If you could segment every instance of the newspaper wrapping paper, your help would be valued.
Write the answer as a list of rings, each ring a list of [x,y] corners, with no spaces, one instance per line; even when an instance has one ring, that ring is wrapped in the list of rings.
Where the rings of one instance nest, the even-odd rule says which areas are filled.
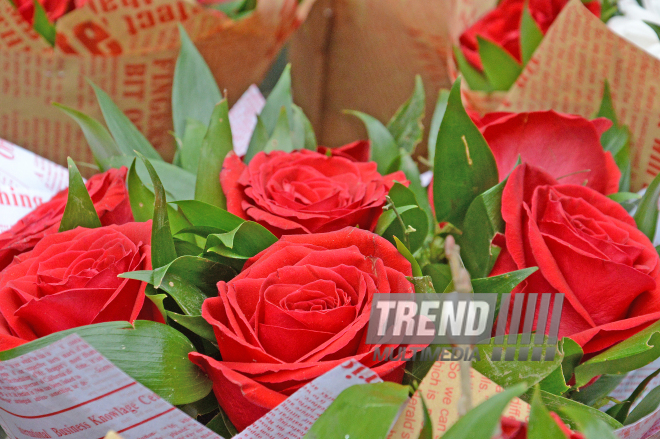
[[[219,12],[202,7],[192,0],[89,0],[86,5],[63,16],[57,23],[57,46],[51,49],[30,27],[7,1],[0,2],[0,137],[21,145],[50,160],[65,165],[67,155],[81,161],[91,161],[91,153],[77,124],[50,103],[58,102],[102,120],[93,90],[87,83],[88,78],[106,91],[166,159],[174,154],[174,140],[172,135],[171,96],[173,74],[178,53],[178,23],[182,23],[209,65],[221,90],[226,90],[231,104],[253,83],[259,83],[285,41],[304,19],[314,0],[259,0],[255,12],[235,22]]]
[[[639,48],[611,32],[603,22],[583,7],[580,0],[571,0],[556,19],[515,84],[507,93],[488,94],[463,89],[463,96],[466,104],[481,113],[497,110],[518,112],[554,109],[558,112],[578,114],[591,119],[597,111],[602,98],[604,80],[607,79],[611,87],[613,102],[620,123],[628,125],[632,133],[631,152],[631,190],[636,191],[647,185],[660,171],[660,91],[657,79],[660,75],[660,61]],[[455,0],[453,15],[455,25],[450,32],[452,41],[456,42],[462,31],[495,5],[496,1],[488,0],[473,2],[466,0]],[[448,63],[455,78],[456,70],[452,57]]]
[[[223,439],[134,380],[118,368],[76,334],[72,334],[48,346],[0,363],[0,424],[11,439],[50,438],[66,436],[75,439],[103,438],[109,430],[114,432],[107,437],[119,435],[123,439],[182,439],[186,438],[205,439]],[[355,361],[347,361],[303,387],[240,434],[235,439],[301,439],[311,426],[343,390],[351,386],[382,381],[374,372]]]
[[[318,0],[306,21],[292,38],[289,56],[292,63],[292,84],[296,101],[310,118],[320,143],[329,146],[338,146],[366,136],[366,132],[360,120],[342,112],[347,109],[363,111],[385,122],[392,116],[400,105],[410,97],[414,87],[415,75],[421,75],[426,89],[426,115],[424,125],[429,126],[439,90],[450,85],[446,64],[448,43],[448,23],[450,18],[447,0]],[[425,140],[417,148],[421,154],[426,148]]]
[[[68,186],[68,170],[63,167],[5,140],[0,139],[0,233],[10,228],[24,216],[57,193]],[[229,118],[232,131],[234,149],[239,155],[243,155],[247,150],[251,135],[257,122],[257,117],[266,102],[256,85],[251,85],[229,112]]]

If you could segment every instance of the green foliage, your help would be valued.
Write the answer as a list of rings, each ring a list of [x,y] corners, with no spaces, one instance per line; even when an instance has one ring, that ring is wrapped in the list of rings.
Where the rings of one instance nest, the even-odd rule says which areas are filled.
[[[69,186],[67,202],[64,213],[60,222],[59,232],[71,230],[77,227],[96,228],[102,226],[93,203],[77,167],[74,162],[69,156],[68,160],[69,178]]]

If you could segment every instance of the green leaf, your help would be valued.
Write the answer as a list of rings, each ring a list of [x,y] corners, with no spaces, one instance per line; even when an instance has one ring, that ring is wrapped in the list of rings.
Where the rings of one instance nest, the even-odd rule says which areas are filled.
[[[462,258],[466,268],[473,277],[486,277],[491,271],[497,259],[500,249],[492,244],[495,234],[504,232],[505,224],[501,212],[502,195],[506,181],[505,180],[476,197],[467,210],[462,228],[463,234],[457,239],[461,248]]]
[[[631,421],[628,417],[630,408],[644,391],[650,382],[654,378],[660,373],[660,368],[645,378],[635,389],[627,399],[621,403],[616,405],[608,410],[607,413],[616,418],[620,422],[624,423],[625,426],[635,422],[634,417]],[[651,411],[655,411],[654,407]],[[642,417],[648,414],[647,412]]]
[[[265,126],[260,116],[257,116],[257,122],[250,141],[247,152],[243,158],[244,163],[248,164],[253,157],[259,152],[263,151],[265,149],[269,139],[269,135]]]
[[[532,400],[530,415],[528,424],[527,439],[561,438],[565,436],[561,429],[555,420],[551,417],[549,412],[544,405],[541,398],[539,389],[537,388],[534,393]]]
[[[624,379],[626,375],[603,375],[592,384],[579,390],[571,395],[571,399],[572,399],[585,405],[598,407],[601,406],[600,401],[604,401],[604,398],[610,394]]]
[[[152,286],[148,285],[146,291],[145,289],[145,294],[146,298],[156,305],[164,320],[167,321],[167,312],[165,308],[165,301],[167,298],[167,294],[155,294],[155,291]]]
[[[376,230],[376,232],[394,244],[394,236],[398,237],[402,241],[410,244],[410,252],[414,253],[422,246],[429,231],[428,221],[426,213],[421,209],[413,192],[401,184],[396,182],[390,190],[388,194],[401,218],[406,228],[403,228],[395,211],[391,208],[383,213],[379,219]],[[408,234],[408,239],[406,239],[404,231],[407,227],[411,227],[415,230]]]
[[[221,281],[230,281],[236,274],[230,267],[210,260],[194,256],[181,256],[169,264],[154,270],[146,270],[123,273],[118,277],[139,280],[153,285],[155,289],[165,291],[176,303],[186,315],[193,316],[201,315],[201,307],[206,298],[217,296],[216,282]]]
[[[101,163],[110,158],[110,157],[119,156],[123,154],[106,128],[99,122],[83,113],[58,103],[53,103],[53,105],[75,120],[79,125],[96,160]]]
[[[417,439],[434,439],[433,432],[433,428],[432,421],[430,417],[428,409],[425,402],[424,398],[420,396],[420,400],[422,404],[423,416],[424,416],[423,423],[423,427]]]
[[[302,124],[304,131],[304,139],[303,148],[315,151],[317,150],[317,141],[315,133],[312,125],[302,109],[298,105],[293,104],[292,108],[293,108],[294,121],[298,121]]]
[[[54,24],[49,20],[43,7],[38,0],[32,0],[34,8],[33,25],[33,29],[45,39],[50,46],[55,46],[56,34],[56,29]]]
[[[400,155],[399,148],[395,139],[386,127],[379,121],[373,117],[361,112],[355,111],[346,111],[346,113],[356,116],[365,124],[371,145],[371,155],[370,160],[377,162],[377,169],[380,174],[385,175],[388,173],[392,165],[396,162]]]
[[[195,199],[222,208],[226,208],[226,199],[219,181],[220,174],[225,157],[233,148],[232,134],[228,114],[228,101],[224,99],[214,108],[208,130],[201,146],[195,191]]]
[[[628,416],[625,421],[624,425],[628,425],[633,424],[641,419],[646,416],[654,412],[660,405],[660,387],[656,387],[649,392],[632,411]]]
[[[207,132],[207,126],[200,122],[194,119],[186,119],[185,131],[182,139],[181,156],[181,166],[187,171],[196,174],[199,168],[201,150],[203,142]]]
[[[457,64],[459,70],[461,75],[465,80],[471,90],[477,91],[492,92],[494,89],[484,74],[471,65],[459,47],[454,46],[453,51]]]
[[[658,174],[648,186],[641,200],[637,210],[634,216],[635,221],[639,230],[641,231],[653,242],[655,236],[658,219],[658,199],[660,195],[660,174]]]
[[[605,374],[622,374],[643,367],[660,357],[660,322],[657,322],[581,364],[575,370],[576,386],[581,387],[588,383],[593,377]]]
[[[432,280],[434,288],[436,293],[442,293],[452,280],[451,271],[449,265],[445,264],[436,263],[434,264],[429,264],[423,267],[422,271],[425,276],[430,276]]]
[[[521,54],[522,56],[523,66],[527,64],[533,55],[536,49],[540,44],[544,36],[542,31],[537,23],[531,15],[528,2],[525,2],[523,8],[520,32]]]
[[[68,156],[69,183],[68,196],[65,210],[60,223],[59,232],[71,230],[77,227],[93,228],[102,227],[101,223],[93,203],[77,167],[72,159]]]
[[[473,279],[472,281],[472,285],[474,293],[481,294],[483,293],[496,294],[501,297],[502,294],[509,293],[519,284],[538,269],[538,267],[529,267],[531,268],[522,269],[496,276]],[[499,311],[499,299],[498,302],[496,313]]]
[[[292,120],[293,116],[293,101],[291,89],[291,67],[289,63],[285,68],[281,76],[266,100],[264,107],[260,113],[260,117],[266,130],[268,136],[272,135],[276,127],[281,116],[280,114],[283,107],[286,111],[287,120]]]
[[[170,196],[172,201],[181,200],[185,200],[194,198],[195,184],[196,176],[188,171],[163,161],[155,161],[151,163],[163,183],[166,192]],[[135,156],[117,156],[109,158],[104,164],[106,168],[119,168],[123,166],[130,168]],[[148,170],[140,160],[136,165],[136,171],[140,178],[144,182],[149,182],[150,178]]]
[[[520,383],[500,393],[494,395],[484,402],[474,408],[461,418],[443,435],[443,439],[491,439],[500,422],[500,418],[503,411],[513,398],[520,396],[528,387],[523,383]]]
[[[366,439],[386,439],[390,429],[401,407],[408,400],[408,387],[388,382],[371,384],[357,385],[345,389],[318,419],[303,438],[308,439],[345,438],[343,437]]]
[[[194,402],[204,397],[210,392],[212,384],[202,371],[188,360],[188,353],[196,351],[191,342],[179,332],[166,325],[148,321],[136,321],[133,328],[129,322],[111,322],[79,327],[55,333],[38,339],[13,349],[0,352],[0,361],[5,361],[46,346],[71,334],[76,333],[114,364],[130,376],[172,404],[179,405]]]
[[[197,335],[213,343],[217,343],[213,330],[213,327],[200,315],[189,316],[167,311],[168,318]]]
[[[505,50],[497,44],[477,35],[477,39],[479,48],[479,55],[483,65],[484,73],[494,90],[508,91],[513,85],[522,72],[522,66]]]
[[[586,439],[615,439],[616,437],[613,433],[613,429],[601,419],[593,416],[581,410],[577,410],[573,407],[563,407],[561,411],[566,416],[572,419],[577,426],[579,431],[584,435]]]
[[[152,252],[151,250],[152,262],[152,267],[158,268],[168,264],[177,258],[175,247],[171,232],[170,223],[167,210],[167,202],[164,188],[154,168],[148,159],[141,155],[140,157],[147,168],[154,188],[155,198],[151,240]]]
[[[387,128],[392,135],[399,147],[404,149],[407,153],[412,154],[423,136],[423,125],[422,121],[425,115],[425,94],[423,82],[420,75],[417,75],[415,79],[415,87],[412,95],[397,111],[387,125]]]
[[[208,428],[216,433],[222,437],[230,438],[238,434],[237,430],[231,423],[228,418],[224,413],[222,409],[220,409],[220,413],[213,418],[206,426]]]
[[[643,22],[652,28],[660,40],[660,26],[652,22],[646,21]]]
[[[269,153],[275,151],[293,152],[294,148],[291,136],[291,130],[286,109],[282,107],[278,121],[272,135],[266,144],[263,152]]]
[[[135,150],[151,160],[162,161],[163,159],[144,136],[117,106],[105,92],[93,83],[89,81],[94,90],[106,123],[120,150],[126,155],[132,157],[136,155]]]
[[[242,219],[216,206],[194,200],[175,201],[173,204],[177,205],[182,213],[193,226],[198,227],[206,227],[217,231],[212,233],[219,233],[232,231],[245,221]]]
[[[208,66],[181,24],[179,24],[181,47],[176,63],[172,88],[172,113],[175,132],[178,138],[184,139],[187,119],[194,119],[205,125],[208,125],[215,107],[222,99],[222,95]]]
[[[499,181],[497,167],[492,153],[487,143],[464,109],[461,100],[460,86],[461,82],[460,78],[455,81],[450,93],[447,110],[443,119],[437,141],[434,169],[434,180],[433,184],[435,211],[438,222],[448,221],[461,229],[464,216],[469,206],[478,195],[496,185]]]
[[[245,221],[234,229],[226,233],[210,235],[207,240],[205,252],[212,252],[228,258],[235,259],[246,260],[264,250],[277,241],[277,238],[265,228],[259,224],[251,221]]]
[[[394,239],[397,250],[411,263],[413,276],[416,277],[424,277],[420,267],[418,263],[408,248],[394,235]]]
[[[607,425],[614,429],[620,428],[622,425],[612,417],[596,409],[566,398],[548,393],[541,389],[540,394],[543,403],[545,407],[559,415],[563,422],[573,429],[577,429],[577,424],[569,417],[564,414],[566,409],[581,413],[585,416],[593,417],[602,421]],[[529,402],[532,396],[531,392],[529,392],[520,398]]]
[[[439,93],[432,119],[429,132],[428,143],[428,160],[431,165],[434,163],[435,155],[435,150],[438,136],[441,125],[443,119],[448,105],[448,101],[450,93],[449,90],[442,89]]]
[[[619,191],[628,191],[630,186],[631,163],[630,162],[630,144],[631,134],[628,127],[619,124],[613,104],[609,84],[606,79],[604,83],[603,98],[599,110],[596,117],[603,117],[609,119],[614,124],[601,135],[601,143],[605,151],[610,152],[622,174],[619,184]]]
[[[429,202],[427,188],[423,187],[421,183],[421,179],[419,169],[416,163],[408,153],[401,154],[400,170],[404,172],[406,179],[410,182],[409,189],[414,193],[418,206],[426,213],[428,226],[428,233],[433,234],[435,226],[434,216]]]

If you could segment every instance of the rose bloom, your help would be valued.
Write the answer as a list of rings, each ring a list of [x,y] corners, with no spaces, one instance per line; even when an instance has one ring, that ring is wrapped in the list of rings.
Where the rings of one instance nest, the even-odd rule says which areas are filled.
[[[227,210],[244,219],[258,222],[278,237],[290,234],[331,232],[351,225],[373,232],[386,201],[386,196],[395,181],[408,185],[404,174],[400,171],[384,176],[378,173],[376,163],[361,161],[369,157],[369,142],[357,142],[338,149],[319,148],[320,152],[305,150],[286,152],[258,153],[246,166],[238,156],[231,152],[226,156],[220,178],[223,190],[227,198]]]
[[[10,229],[0,234],[0,270],[6,267],[16,255],[32,249],[44,236],[58,232],[61,219],[65,209],[69,189],[65,189],[24,217]],[[125,182],[127,169],[123,167],[119,169],[111,169],[103,173],[91,177],[86,184],[87,189],[93,202],[102,225],[121,224],[134,221],[132,214]]]
[[[503,417],[501,421],[500,429],[501,433],[492,439],[527,439],[528,425],[525,423],[511,418]],[[560,428],[567,439],[585,439],[584,435],[578,432],[571,431],[569,427],[564,424],[560,417],[555,412],[549,412],[550,415]]]
[[[71,10],[75,7],[73,0],[38,0],[42,6],[50,22],[53,22]],[[34,5],[33,0],[13,0],[19,12],[25,20],[31,24],[34,22]]]
[[[213,326],[222,358],[222,362],[197,353],[190,353],[190,360],[201,367],[214,383],[213,388],[220,405],[237,428],[241,431],[272,409],[301,387],[347,360],[352,359],[370,368],[385,380],[401,382],[405,361],[374,361],[374,350],[381,346],[364,344],[374,293],[414,293],[413,285],[405,278],[412,275],[410,263],[386,239],[367,231],[355,228],[346,228],[337,232],[285,236],[272,246],[247,261],[242,272],[230,282],[218,282],[219,297],[206,299],[202,307],[202,317]]]
[[[522,64],[520,36],[520,29],[522,17],[522,13],[526,0],[503,0],[496,7],[481,18],[464,32],[459,39],[460,48],[468,61],[476,68],[481,71],[483,69],[478,50],[477,35],[500,46],[515,58],[518,62]],[[569,0],[528,0],[529,8],[532,17],[536,22],[544,35]],[[594,15],[600,16],[600,4],[599,0],[594,0],[584,4]]]
[[[151,222],[109,226],[91,229],[79,227],[66,232],[51,234],[45,237],[31,251],[18,255],[11,264],[0,273],[0,350],[6,350],[52,333],[90,324],[112,321],[134,321],[138,319],[163,322],[162,316],[155,305],[145,295],[146,284],[136,280],[117,278],[119,274],[130,271],[152,269],[150,256]]]
[[[589,120],[577,115],[564,114],[551,111],[545,111],[514,113],[490,113],[479,119],[472,116],[493,153],[498,169],[499,180],[503,181],[515,167],[519,158],[524,163],[539,167],[563,183],[584,185],[606,195],[618,192],[621,174],[610,152],[605,152],[599,138],[612,125],[610,120],[603,118]],[[433,207],[433,183],[429,189],[429,201]]]
[[[505,235],[498,235],[494,243],[502,248],[491,276],[535,266],[540,268],[515,289],[512,294],[539,293],[563,293],[565,296],[559,331],[559,337],[570,337],[581,345],[586,355],[599,352],[633,335],[660,318],[660,294],[657,283],[660,267],[658,254],[650,241],[636,226],[634,219],[617,203],[590,188],[579,185],[559,183],[549,174],[534,166],[522,164],[512,172],[505,186],[502,199],[502,216],[506,224]]]

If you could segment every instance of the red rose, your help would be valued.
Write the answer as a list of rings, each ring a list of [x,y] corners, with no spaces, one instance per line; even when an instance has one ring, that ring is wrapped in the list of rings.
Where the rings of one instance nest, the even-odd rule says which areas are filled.
[[[75,8],[73,0],[38,0],[41,4],[50,22],[54,22],[63,15],[71,10]],[[14,0],[16,7],[24,19],[31,24],[33,24],[34,18],[34,5],[33,0]]]
[[[460,48],[470,64],[479,70],[483,70],[478,50],[477,35],[500,46],[515,58],[518,62],[522,62],[520,39],[520,29],[522,17],[522,13],[526,0],[503,0],[491,11],[485,15],[465,31],[459,38]],[[544,34],[546,33],[563,8],[569,0],[528,0],[530,13]],[[584,4],[595,15],[600,16],[600,4],[598,0],[594,0]]]
[[[601,118],[590,121],[580,116],[557,113],[551,110],[525,113],[493,113],[485,115],[480,121],[480,129],[496,160],[500,181],[504,180],[514,168],[519,158],[524,163],[539,167],[564,184],[584,185],[606,195],[618,192],[621,174],[611,154],[604,151],[600,139],[603,132],[610,128],[611,124],[609,120]]]
[[[603,350],[629,337],[660,318],[660,294],[657,283],[660,267],[658,254],[649,239],[637,228],[634,220],[620,205],[590,188],[579,185],[561,184],[538,168],[523,163],[512,172],[504,189],[502,200],[502,215],[506,225],[504,239],[495,240],[502,249],[491,276],[538,265],[538,270],[514,290],[513,294],[538,293],[564,293],[565,297],[559,332],[560,337],[568,336],[581,345],[587,354]]]
[[[605,152],[600,141],[601,134],[611,126],[610,120],[600,118],[590,121],[579,116],[559,113],[548,111],[514,113],[490,113],[479,119],[472,118],[483,135],[493,154],[496,162],[500,181],[504,180],[514,168],[519,158],[524,163],[539,167],[562,183],[584,185],[606,195],[618,192],[621,174],[610,152]],[[429,200],[433,208],[433,184],[429,189]]]
[[[278,237],[290,234],[331,232],[351,225],[373,232],[386,201],[385,197],[396,180],[407,185],[404,173],[400,171],[384,177],[378,173],[376,163],[355,161],[369,156],[367,142],[360,142],[335,150],[322,149],[323,153],[306,150],[287,152],[258,153],[246,166],[235,153],[228,154],[224,162],[220,180],[227,199],[227,210],[242,218],[260,223]]]
[[[8,265],[16,255],[30,250],[45,236],[58,232],[61,219],[65,209],[69,190],[65,189],[24,217],[10,229],[0,235],[0,271]],[[86,185],[102,225],[121,224],[134,221],[132,214],[125,182],[127,169],[123,167],[119,169],[111,169],[101,174],[97,174],[89,179]]]
[[[337,232],[287,236],[247,262],[241,274],[229,282],[218,282],[219,297],[205,300],[201,315],[213,326],[222,358],[218,361],[197,353],[190,353],[190,359],[204,370],[214,382],[214,391],[221,406],[238,429],[242,430],[283,401],[302,386],[350,358],[371,368],[385,380],[401,381],[405,361],[374,361],[373,355],[376,345],[365,345],[363,341],[368,323],[373,293],[413,293],[412,284],[405,278],[412,274],[410,264],[386,239],[367,231],[355,228],[346,228]]]
[[[492,439],[527,439],[528,424],[511,418],[503,417],[501,420],[501,433]],[[555,412],[549,412],[550,416],[552,417],[564,434],[566,439],[584,439],[584,435],[578,432],[571,431],[569,427],[564,424],[560,417]]]
[[[17,256],[11,264],[0,273],[0,350],[5,350],[52,333],[85,325],[111,321],[132,321],[142,319],[163,322],[162,317],[153,303],[144,297],[145,284],[140,281],[118,278],[119,274],[130,271],[151,269],[150,250],[151,222],[115,225],[93,229],[78,228],[65,232],[48,235],[41,240],[32,251]]]

